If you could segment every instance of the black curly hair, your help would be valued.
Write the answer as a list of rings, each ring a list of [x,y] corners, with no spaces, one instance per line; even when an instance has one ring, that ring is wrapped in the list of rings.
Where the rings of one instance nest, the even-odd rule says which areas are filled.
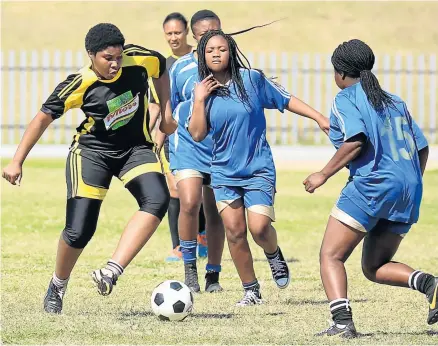
[[[101,23],[92,27],[88,32],[85,38],[85,47],[87,51],[94,54],[107,48],[111,46],[123,46],[125,42],[125,38],[119,29],[115,25],[108,23]]]

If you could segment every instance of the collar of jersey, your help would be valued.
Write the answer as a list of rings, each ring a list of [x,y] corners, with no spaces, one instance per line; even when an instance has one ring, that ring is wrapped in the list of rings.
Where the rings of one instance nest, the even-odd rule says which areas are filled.
[[[97,80],[104,83],[112,83],[118,80],[120,77],[122,73],[122,66],[118,71],[116,75],[113,79],[110,80],[100,79],[96,76]],[[95,74],[94,71],[93,72],[90,65],[88,69]]]

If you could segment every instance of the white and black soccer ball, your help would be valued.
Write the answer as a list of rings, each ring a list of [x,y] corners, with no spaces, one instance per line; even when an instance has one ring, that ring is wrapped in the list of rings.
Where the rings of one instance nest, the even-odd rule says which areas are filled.
[[[173,321],[182,321],[189,315],[192,310],[194,301],[193,294],[187,285],[181,282],[173,280],[167,280],[158,285],[152,292],[151,301],[151,306],[154,313],[160,320]]]

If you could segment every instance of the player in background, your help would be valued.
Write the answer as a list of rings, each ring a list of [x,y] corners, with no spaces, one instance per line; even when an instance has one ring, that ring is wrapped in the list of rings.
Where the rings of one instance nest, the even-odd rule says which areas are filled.
[[[197,143],[193,140],[185,127],[185,122],[189,113],[191,92],[193,88],[197,73],[197,55],[196,51],[183,56],[174,63],[169,73],[171,89],[171,104],[175,122],[178,126],[174,136],[174,142],[170,152],[170,166],[175,176],[179,194],[181,206],[179,220],[179,225],[180,244],[183,257],[185,272],[185,282],[195,293],[200,291],[197,268],[196,255],[198,224],[198,217],[201,203],[203,203],[206,221],[208,252],[208,262],[206,266],[206,280],[205,291],[210,292],[222,291],[219,281],[219,274],[221,270],[221,262],[225,237],[225,231],[215,203],[213,191],[209,186],[210,182],[212,146],[210,135],[202,143]],[[220,28],[220,18],[210,10],[200,10],[191,17],[191,28],[194,39],[198,42],[201,37],[210,30]]]
[[[323,131],[328,131],[329,123],[327,118],[306,104],[291,95],[280,86],[272,82],[260,71],[252,69],[244,64],[244,58],[232,37],[219,30],[206,32],[198,46],[198,72],[200,82],[196,84],[191,102],[191,113],[188,120],[188,128],[195,141],[202,141],[210,133],[212,137],[213,145],[211,168],[211,182],[219,211],[225,226],[230,252],[243,286],[244,296],[237,306],[257,305],[262,303],[260,288],[254,269],[252,256],[247,239],[247,225],[254,240],[265,252],[274,280],[279,288],[285,289],[291,280],[288,266],[278,244],[276,231],[271,223],[275,221],[274,204],[274,197],[276,189],[276,173],[271,150],[266,138],[266,121],[264,109],[277,109],[282,112],[286,109],[290,111],[315,120]]]
[[[94,271],[92,275],[100,294],[108,295],[124,270],[153,234],[164,216],[169,202],[169,194],[159,160],[153,150],[154,145],[148,127],[148,114],[146,101],[148,77],[154,78],[155,87],[161,100],[161,112],[171,117],[169,98],[169,81],[165,65],[165,58],[159,53],[134,45],[125,45],[125,40],[119,29],[112,24],[102,23],[91,28],[85,38],[85,47],[91,60],[89,65],[71,75],[57,86],[27,128],[11,163],[4,168],[2,176],[13,185],[19,184],[22,177],[22,166],[29,152],[50,124],[72,108],[81,108],[85,115],[84,121],[79,125],[67,158],[66,176],[67,186],[67,199],[65,227],[59,239],[55,270],[44,299],[44,310],[50,313],[62,313],[63,299],[71,273],[79,256],[95,232],[101,205],[110,185],[113,176],[119,178],[137,201],[140,208],[128,222],[113,255],[104,268]],[[160,125],[163,131],[170,132],[174,129],[165,121]]]
[[[336,83],[341,90],[334,99],[330,119],[330,139],[338,151],[322,170],[309,176],[304,182],[306,191],[312,193],[343,167],[349,166],[350,176],[331,212],[320,251],[320,263],[321,277],[330,305],[333,323],[329,328],[317,335],[337,335],[348,338],[356,337],[357,333],[352,318],[352,312],[347,294],[347,277],[344,264],[357,245],[364,239],[362,261],[362,269],[365,277],[374,282],[393,286],[408,287],[425,294],[430,304],[427,322],[431,324],[438,322],[438,278],[392,260],[403,238],[418,220],[423,188],[422,178],[428,157],[428,145],[424,136],[410,115],[403,100],[382,90],[376,77],[371,71],[374,65],[375,57],[370,47],[362,41],[355,39],[343,43],[336,48],[332,57]]]
[[[178,261],[182,259],[182,254],[180,250],[178,227],[178,220],[180,208],[180,202],[174,176],[171,172],[170,167],[170,156],[169,152],[174,146],[174,134],[167,136],[158,131],[155,137],[155,141],[157,145],[157,152],[161,160],[169,189],[170,195],[170,200],[168,212],[169,229],[170,229],[172,244],[172,251],[165,261]],[[171,50],[171,54],[166,58],[166,67],[168,72],[176,60],[192,51],[193,47],[187,43],[187,36],[189,32],[188,23],[186,18],[180,13],[177,12],[168,14],[163,22],[163,30],[167,41]],[[203,258],[207,257],[207,243],[205,227],[205,218],[202,203],[199,214],[198,243],[198,257]],[[153,129],[160,115],[160,110],[159,101],[152,83],[150,86],[151,94],[149,106],[149,110],[151,114],[150,124],[150,128]]]

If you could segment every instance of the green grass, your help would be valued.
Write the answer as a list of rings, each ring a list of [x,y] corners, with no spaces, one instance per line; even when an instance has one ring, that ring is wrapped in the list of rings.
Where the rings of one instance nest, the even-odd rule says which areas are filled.
[[[275,224],[285,256],[292,259],[293,282],[287,290],[279,291],[272,281],[268,267],[261,250],[252,243],[256,269],[267,305],[244,309],[235,309],[234,304],[241,296],[241,286],[227,249],[224,256],[222,281],[225,291],[218,295],[200,294],[195,297],[194,314],[183,322],[160,322],[151,313],[149,300],[153,288],[164,279],[183,279],[182,263],[163,263],[170,248],[170,238],[165,220],[151,240],[127,269],[110,297],[98,296],[88,274],[104,264],[115,248],[124,225],[137,208],[133,199],[118,181],[114,181],[103,207],[95,236],[80,258],[72,276],[65,299],[64,313],[60,316],[50,316],[42,312],[42,300],[54,268],[57,241],[64,222],[65,202],[64,162],[56,160],[34,160],[26,163],[22,187],[12,187],[2,181],[2,272],[2,310],[2,343],[25,344],[327,344],[343,343],[338,339],[317,339],[312,335],[327,325],[328,307],[319,276],[318,252],[328,214],[346,178],[345,172],[335,177],[314,195],[307,195],[300,183],[310,172],[280,171],[276,207],[278,222]],[[366,280],[360,271],[360,248],[347,263],[351,298],[357,327],[365,336],[356,340],[354,344],[438,344],[438,328],[426,325],[427,303],[421,295],[411,290],[376,285]],[[437,273],[438,256],[434,246],[438,239],[435,227],[438,223],[436,187],[438,183],[438,171],[430,171],[426,173],[424,201],[421,212],[421,220],[403,242],[396,259],[426,271]]]

